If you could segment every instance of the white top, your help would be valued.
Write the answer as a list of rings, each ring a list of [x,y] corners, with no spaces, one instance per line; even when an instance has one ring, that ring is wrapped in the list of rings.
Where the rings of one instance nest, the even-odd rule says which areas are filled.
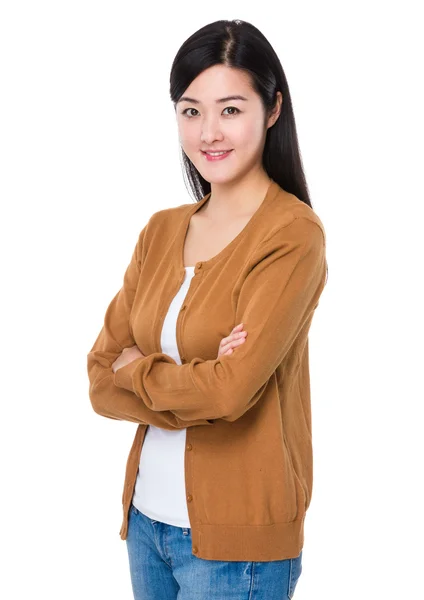
[[[180,527],[191,527],[188,514],[186,499],[184,458],[185,460],[186,429],[166,430],[149,425],[145,434],[132,502],[137,509],[152,519]],[[174,359],[178,364],[182,364],[179,354],[176,341],[176,321],[194,274],[194,266],[187,266],[185,270],[186,276],[179,290],[171,303],[165,318],[161,334],[161,351]]]

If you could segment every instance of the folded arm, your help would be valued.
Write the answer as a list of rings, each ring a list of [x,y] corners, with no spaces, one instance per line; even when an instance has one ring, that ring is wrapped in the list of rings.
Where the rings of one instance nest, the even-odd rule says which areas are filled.
[[[259,401],[273,372],[284,359],[304,326],[308,324],[325,284],[326,269],[325,240],[323,231],[314,221],[301,217],[284,226],[258,246],[252,258],[252,267],[242,287],[238,301],[235,322],[243,322],[248,335],[246,342],[230,355],[223,355],[213,360],[204,360],[197,357],[180,366],[168,355],[158,352],[136,360],[116,371],[114,379],[116,387],[132,392],[145,407],[154,412],[169,411],[185,423],[195,419],[222,419],[234,422]]]
[[[141,400],[134,391],[117,386],[111,366],[124,349],[135,345],[129,326],[129,319],[131,310],[140,276],[140,263],[143,258],[143,245],[148,223],[140,234],[129,264],[126,270],[122,287],[112,300],[107,308],[103,326],[87,357],[87,369],[89,380],[89,395],[92,406],[95,412],[110,419],[124,420],[141,424],[147,424],[166,429],[181,429],[192,426],[201,425],[212,425],[205,419],[197,417],[183,421],[170,411],[165,409],[161,412],[154,410]]]

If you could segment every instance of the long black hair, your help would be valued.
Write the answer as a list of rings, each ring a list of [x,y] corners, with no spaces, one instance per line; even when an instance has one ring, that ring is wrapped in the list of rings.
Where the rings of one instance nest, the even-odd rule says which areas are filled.
[[[194,79],[202,72],[210,67],[220,64],[230,67],[240,69],[250,74],[252,86],[260,97],[267,115],[275,107],[277,91],[282,92],[282,103],[280,115],[274,125],[268,128],[263,154],[263,166],[269,177],[279,184],[283,189],[294,195],[312,208],[302,163],[289,88],[280,60],[269,42],[257,28],[248,22],[240,20],[218,20],[201,28],[189,37],[178,50],[172,65],[170,75],[170,95],[175,108],[177,102]],[[181,147],[185,175],[196,200],[199,201],[211,191],[211,185],[200,173]]]

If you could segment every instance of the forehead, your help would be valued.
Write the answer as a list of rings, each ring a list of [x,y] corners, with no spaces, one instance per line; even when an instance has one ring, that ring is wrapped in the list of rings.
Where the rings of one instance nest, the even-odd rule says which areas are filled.
[[[251,85],[249,75],[244,71],[222,65],[215,65],[205,70],[197,76],[185,90],[183,96],[188,96],[193,97],[200,101],[214,101],[226,95],[242,95],[248,99],[252,96],[253,91]]]

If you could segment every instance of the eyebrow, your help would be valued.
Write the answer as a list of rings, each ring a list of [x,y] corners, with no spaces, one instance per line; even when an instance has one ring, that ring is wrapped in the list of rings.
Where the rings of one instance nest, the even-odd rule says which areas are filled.
[[[233,100],[238,100],[247,101],[249,100],[245,97],[241,95],[233,95],[218,99],[216,101],[216,103],[224,103]],[[196,100],[196,99],[185,96],[182,96],[177,103],[177,104],[185,101],[188,102],[195,104],[200,104],[200,101]]]

